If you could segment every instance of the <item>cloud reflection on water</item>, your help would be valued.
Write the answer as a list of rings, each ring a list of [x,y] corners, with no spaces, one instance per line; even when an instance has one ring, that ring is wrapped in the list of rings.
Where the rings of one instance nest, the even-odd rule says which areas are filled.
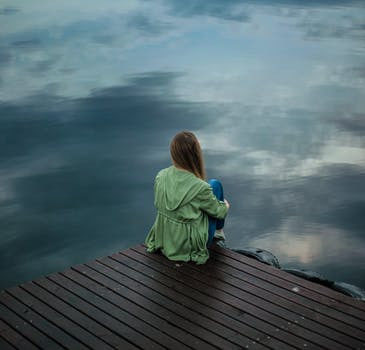
[[[350,275],[365,261],[361,250],[365,245],[363,234],[364,184],[365,168],[363,132],[364,90],[363,7],[358,1],[284,1],[274,5],[269,1],[252,2],[228,1],[134,1],[101,3],[92,0],[86,9],[79,0],[72,3],[56,2],[46,8],[38,0],[15,2],[2,8],[3,41],[0,45],[0,159],[0,212],[2,235],[0,246],[0,257],[4,285],[15,283],[141,242],[153,221],[152,179],[159,168],[169,165],[168,144],[173,134],[182,129],[191,129],[198,135],[205,152],[209,176],[222,179],[232,209],[227,222],[229,244],[233,246],[250,243],[274,251],[282,262],[293,262],[332,272],[340,266],[348,266],[339,278],[365,286],[365,280]],[[331,233],[331,245],[324,243]]]
[[[32,259],[34,271],[43,270],[46,265],[49,271],[59,270],[63,260],[55,257],[59,253],[69,257],[70,264],[90,259],[101,246],[104,253],[125,241],[127,246],[141,241],[154,213],[151,180],[159,168],[168,164],[166,149],[172,134],[185,127],[196,129],[205,121],[200,112],[202,105],[186,102],[174,96],[172,84],[179,74],[163,72],[132,77],[127,85],[98,90],[84,98],[69,99],[48,95],[32,96],[21,103],[0,105],[0,128],[6,137],[1,139],[1,157],[4,161],[0,174],[1,188],[2,228],[7,234],[2,236],[0,245],[2,273],[6,282],[29,278],[31,272],[26,262]],[[165,150],[165,159],[151,161],[146,159],[145,154],[160,149]]]

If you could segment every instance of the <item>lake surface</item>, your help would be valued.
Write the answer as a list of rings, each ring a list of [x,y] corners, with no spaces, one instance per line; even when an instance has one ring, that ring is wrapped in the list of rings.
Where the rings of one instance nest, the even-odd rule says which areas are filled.
[[[1,0],[0,8],[0,288],[4,288],[142,243],[154,221],[153,180],[158,170],[170,165],[169,142],[176,132],[185,129],[194,131],[202,143],[209,178],[220,178],[232,207],[226,221],[227,246],[236,248],[250,246],[266,249],[274,253],[283,266],[311,269],[333,279],[365,287],[365,5],[363,1],[248,1],[244,4],[237,0],[93,1],[71,1]]]

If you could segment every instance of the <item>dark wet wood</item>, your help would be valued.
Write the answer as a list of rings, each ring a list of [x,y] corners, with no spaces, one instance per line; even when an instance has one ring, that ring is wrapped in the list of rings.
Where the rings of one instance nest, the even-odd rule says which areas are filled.
[[[2,294],[1,302],[14,311],[19,315],[21,315],[23,319],[30,323],[34,324],[39,330],[48,335],[56,342],[62,347],[65,346],[72,349],[76,348],[79,349],[87,349],[87,347],[83,345],[70,336],[64,331],[56,326],[50,321],[40,315],[18,300],[10,294]],[[22,295],[26,300],[27,296],[20,292],[20,300],[22,300]],[[19,295],[16,291],[17,288],[12,288],[14,295]]]
[[[244,264],[248,271],[252,271],[253,273],[261,278],[266,279],[275,285],[284,286],[290,289],[296,286],[304,287],[297,292],[297,294],[305,296],[309,299],[312,299],[330,307],[357,318],[364,321],[365,315],[365,302],[359,302],[343,294],[326,287],[319,284],[313,283],[297,276],[282,271],[266,264],[262,264],[256,260],[234,252],[230,250],[215,246],[213,250],[220,255],[231,258],[239,262],[241,265]]]
[[[155,270],[154,274],[158,274],[158,280],[167,284],[172,283],[176,285],[172,278],[181,282],[180,288],[182,292],[189,286],[196,291],[190,290],[186,293],[200,299],[203,304],[208,296],[212,298],[208,305],[214,305],[219,303],[213,299],[217,296],[229,305],[249,314],[252,319],[250,323],[255,324],[254,316],[258,318],[282,329],[282,339],[294,346],[301,346],[303,342],[315,348],[324,347],[328,345],[331,349],[342,349],[343,347],[330,339],[326,339],[316,332],[309,332],[305,327],[301,327],[301,322],[307,321],[299,318],[290,317],[289,313],[268,303],[263,300],[259,300],[253,295],[246,294],[242,292],[240,297],[237,297],[237,291],[230,286],[223,286],[217,273],[213,279],[205,274],[194,275],[194,270],[189,269],[183,277],[178,273],[174,273],[174,269],[165,269],[153,261],[147,260],[127,251],[123,253],[128,256],[136,259],[133,263],[119,256],[114,257],[126,264],[135,264],[139,271],[143,271],[147,274],[151,272],[151,267]],[[171,262],[167,261],[161,256],[161,262],[171,264]],[[142,262],[146,266],[140,266]],[[274,336],[274,332],[269,335]],[[161,275],[158,271],[162,271]]]
[[[153,300],[160,307],[166,307],[171,311],[176,313],[176,316],[182,316],[177,319],[176,324],[177,326],[179,324],[195,336],[205,341],[204,348],[211,349],[216,347],[214,345],[224,348],[224,346],[229,346],[234,349],[234,345],[227,342],[213,332],[210,331],[208,325],[199,325],[203,318],[199,313],[193,313],[189,310],[185,308],[178,302],[173,299],[166,298],[158,291],[151,285],[146,287],[144,284],[137,282],[143,282],[138,274],[129,268],[119,269],[120,264],[112,259],[108,258],[99,259],[103,263],[96,262],[89,265],[91,267],[103,273],[109,277],[133,290],[135,290]],[[151,282],[157,285],[160,283],[156,282]],[[117,269],[113,268],[117,263]],[[123,270],[123,273],[117,272]]]
[[[5,350],[8,345],[8,348],[12,349],[16,349],[16,346],[21,349],[24,348],[32,350],[33,349],[37,349],[37,347],[29,341],[23,336],[15,330],[8,324],[7,324],[1,320],[0,321],[0,338],[1,342],[0,345],[1,345],[0,349],[4,348]],[[12,345],[9,344],[13,344],[13,348]],[[4,317],[6,316],[1,316]]]
[[[0,337],[0,349],[3,350],[12,350],[17,349],[9,343],[4,339]],[[1,325],[1,321],[0,323]]]
[[[13,329],[16,333],[20,333],[23,337],[19,337],[20,341],[19,343],[17,338],[13,344],[18,347],[27,348],[48,348],[61,349],[63,348],[56,343],[49,337],[43,333],[38,330],[31,322],[28,322],[21,317],[12,310],[8,308],[4,304],[0,304],[0,312],[1,318],[5,320]],[[34,346],[30,345],[31,342]],[[27,341],[24,340],[27,339]]]
[[[214,246],[210,251],[211,257],[205,265],[167,260],[161,253],[148,254],[142,244],[132,248],[98,259],[1,291],[0,296],[0,349],[195,349],[329,349],[365,349],[365,304],[320,285],[307,281],[229,250]]]
[[[211,287],[220,288],[231,295],[264,308],[267,311],[273,312],[283,318],[290,323],[299,325],[321,335],[329,337],[332,341],[324,340],[325,346],[330,345],[333,349],[342,347],[354,340],[354,336],[358,336],[357,346],[361,346],[361,339],[365,339],[365,333],[355,328],[349,327],[336,321],[330,318],[323,319],[319,313],[310,312],[294,303],[290,303],[285,299],[272,293],[262,292],[262,288],[254,288],[246,283],[227,275],[223,269],[223,279],[215,261],[212,259],[203,266],[197,268],[195,264],[186,264],[178,269],[179,271],[204,283],[206,283]],[[136,251],[165,265],[173,267],[171,262],[158,256],[149,254],[142,248],[135,248]],[[141,261],[138,256],[131,254],[128,251],[123,253]],[[316,334],[309,334],[309,339],[313,340],[317,338]],[[224,282],[230,284],[230,287],[215,281],[217,279]],[[286,326],[280,319],[274,324]],[[334,333],[332,329],[334,324],[339,332]],[[348,335],[343,334],[344,328],[348,331]],[[271,308],[275,304],[280,307]],[[342,344],[332,343],[333,340]],[[323,325],[317,321],[319,320],[323,321]],[[202,270],[204,273],[203,277],[201,274]],[[158,265],[153,265],[158,269]],[[303,337],[303,331],[300,332]],[[253,315],[257,315],[256,311]],[[323,342],[321,339],[318,341]]]
[[[331,327],[352,337],[357,336],[361,339],[365,337],[365,332],[361,330],[357,329],[358,323],[358,319],[354,318],[350,315],[341,313],[327,305],[300,295],[308,293],[299,289],[294,295],[292,291],[295,286],[281,281],[277,278],[266,279],[254,274],[256,270],[249,267],[248,269],[242,269],[242,265],[233,259],[219,254],[213,253],[212,258],[215,267],[222,270],[234,278],[228,278],[230,283],[243,289],[252,292],[256,295],[267,299],[299,314],[309,319],[312,319],[319,323],[326,325],[331,324]],[[320,325],[316,325],[316,328],[320,327],[321,332],[325,331]],[[269,282],[273,280],[276,284]],[[343,323],[347,321],[349,325]]]

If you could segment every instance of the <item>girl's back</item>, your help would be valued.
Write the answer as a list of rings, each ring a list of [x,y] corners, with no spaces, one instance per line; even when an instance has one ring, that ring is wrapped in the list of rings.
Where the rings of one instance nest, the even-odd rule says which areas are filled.
[[[155,179],[154,188],[154,192],[155,196],[154,203],[157,210],[157,215],[154,223],[145,241],[148,252],[153,252],[160,249],[163,254],[171,260],[194,261],[199,264],[205,263],[209,256],[207,245],[208,239],[209,217],[213,217],[219,219],[223,219],[227,213],[228,208],[225,202],[218,200],[214,194],[210,185],[203,179],[195,174],[194,171],[184,169],[174,165],[159,171]],[[191,167],[195,170],[199,168],[199,162]],[[184,151],[178,155],[184,157]]]

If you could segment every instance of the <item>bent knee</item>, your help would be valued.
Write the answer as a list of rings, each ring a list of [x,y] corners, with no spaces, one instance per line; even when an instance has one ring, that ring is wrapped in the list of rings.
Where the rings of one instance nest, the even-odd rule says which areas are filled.
[[[212,188],[218,188],[222,187],[222,185],[220,181],[216,179],[210,179],[208,182]]]

